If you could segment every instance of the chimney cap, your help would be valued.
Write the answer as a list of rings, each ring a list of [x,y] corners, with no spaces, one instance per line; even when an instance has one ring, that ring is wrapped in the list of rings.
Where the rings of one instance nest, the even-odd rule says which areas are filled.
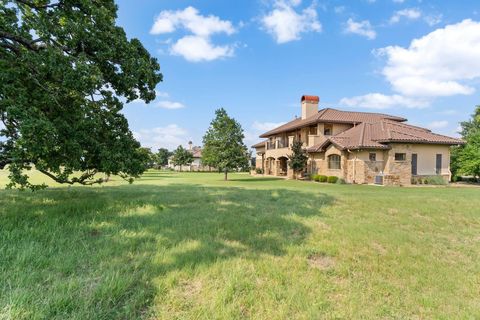
[[[310,102],[314,102],[318,103],[320,99],[319,96],[305,95],[303,95],[301,99],[301,102],[307,101]]]

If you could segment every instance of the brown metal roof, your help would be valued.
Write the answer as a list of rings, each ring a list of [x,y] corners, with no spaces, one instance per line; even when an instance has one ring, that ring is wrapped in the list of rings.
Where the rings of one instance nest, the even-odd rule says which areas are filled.
[[[430,130],[402,123],[386,120],[373,123],[362,123],[335,136],[331,137],[326,141],[308,149],[309,152],[320,152],[324,150],[327,145],[331,142],[342,149],[389,149],[388,143],[407,143],[430,144],[436,144],[457,145],[464,144],[463,140],[442,135],[431,132]]]
[[[324,108],[326,109],[319,110],[317,114],[313,115],[308,118],[303,120],[300,118],[295,119],[283,125],[265,133],[260,136],[262,138],[266,138],[272,135],[298,129],[307,126],[319,123],[337,123],[358,124],[364,122],[374,122],[382,120],[388,120],[400,122],[406,121],[407,119],[400,117],[379,113],[359,112],[345,111],[329,108]]]

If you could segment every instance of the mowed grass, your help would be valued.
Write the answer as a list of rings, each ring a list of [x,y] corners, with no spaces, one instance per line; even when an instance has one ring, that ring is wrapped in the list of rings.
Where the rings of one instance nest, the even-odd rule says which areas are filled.
[[[55,187],[37,193],[0,190],[0,319],[332,319],[432,319],[480,319],[480,188],[395,188],[349,185],[333,185],[252,177],[242,174],[233,174],[228,182],[222,181],[223,176],[215,173],[171,173],[151,171],[133,185],[117,180],[100,187]],[[6,173],[0,170],[0,183],[6,183]]]

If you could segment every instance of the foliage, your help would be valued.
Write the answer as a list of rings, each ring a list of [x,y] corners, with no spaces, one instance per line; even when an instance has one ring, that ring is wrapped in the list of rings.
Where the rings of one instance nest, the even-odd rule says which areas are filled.
[[[428,177],[424,177],[423,180],[424,184],[435,185],[446,185],[447,183],[443,177],[441,176],[426,176]]]
[[[157,165],[160,167],[164,167],[168,165],[168,160],[173,153],[168,150],[169,149],[164,148],[160,148],[157,153]]]
[[[255,170],[257,174],[263,174],[264,173],[262,168],[256,168],[256,170]]]
[[[129,40],[121,27],[116,26],[117,8],[113,0],[98,1],[38,0],[1,0],[0,5],[0,120],[4,127],[0,132],[0,166],[8,165],[10,172],[10,187],[30,188],[34,190],[46,186],[32,184],[25,171],[33,167],[59,183],[76,184],[89,184],[100,183],[104,180],[96,178],[100,172],[129,178],[138,176],[144,171],[145,154],[140,151],[140,145],[134,138],[122,113],[123,103],[139,99],[149,102],[155,98],[155,87],[162,79],[159,65],[136,38]]]
[[[216,168],[221,172],[224,172],[224,179],[227,180],[229,171],[236,170],[248,168],[251,155],[248,151],[243,141],[244,135],[241,125],[234,119],[228,116],[227,112],[222,108],[215,111],[215,117],[210,124],[210,126],[203,138],[202,163],[205,165]]]
[[[193,155],[191,152],[180,145],[177,148],[173,153],[172,162],[174,166],[178,166],[180,167],[180,171],[182,171],[182,166],[186,166],[190,165],[193,161]]]
[[[460,175],[472,175],[476,177],[480,176],[480,106],[476,106],[475,112],[470,120],[461,123],[461,134],[466,143],[465,145],[454,148],[452,152],[452,163],[451,168],[453,176]]]
[[[327,181],[329,183],[333,183],[331,184],[337,183],[338,179],[338,177],[334,176],[328,176]]]
[[[336,184],[346,184],[346,182],[343,178],[339,178],[336,182]]]
[[[151,169],[155,167],[157,163],[157,159],[156,154],[153,153],[150,148],[142,147],[140,149],[139,147],[139,152],[144,155],[145,160],[144,167],[145,165],[145,170],[147,169]]]
[[[311,180],[314,181],[319,182],[319,177],[321,177],[317,174],[312,174],[310,177]]]
[[[307,154],[304,148],[303,149],[303,144],[300,140],[296,139],[293,142],[291,149],[292,149],[292,153],[289,159],[289,164],[290,168],[294,171],[296,178],[296,173],[303,171],[306,167],[308,158]]]
[[[319,182],[324,182],[322,183],[327,182],[328,177],[324,175],[320,175],[319,178]]]

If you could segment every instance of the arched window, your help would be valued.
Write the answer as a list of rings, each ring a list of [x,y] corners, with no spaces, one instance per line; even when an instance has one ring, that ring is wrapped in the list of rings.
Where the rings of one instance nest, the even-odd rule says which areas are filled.
[[[328,168],[331,169],[341,169],[341,156],[333,154],[333,155],[328,156]]]

